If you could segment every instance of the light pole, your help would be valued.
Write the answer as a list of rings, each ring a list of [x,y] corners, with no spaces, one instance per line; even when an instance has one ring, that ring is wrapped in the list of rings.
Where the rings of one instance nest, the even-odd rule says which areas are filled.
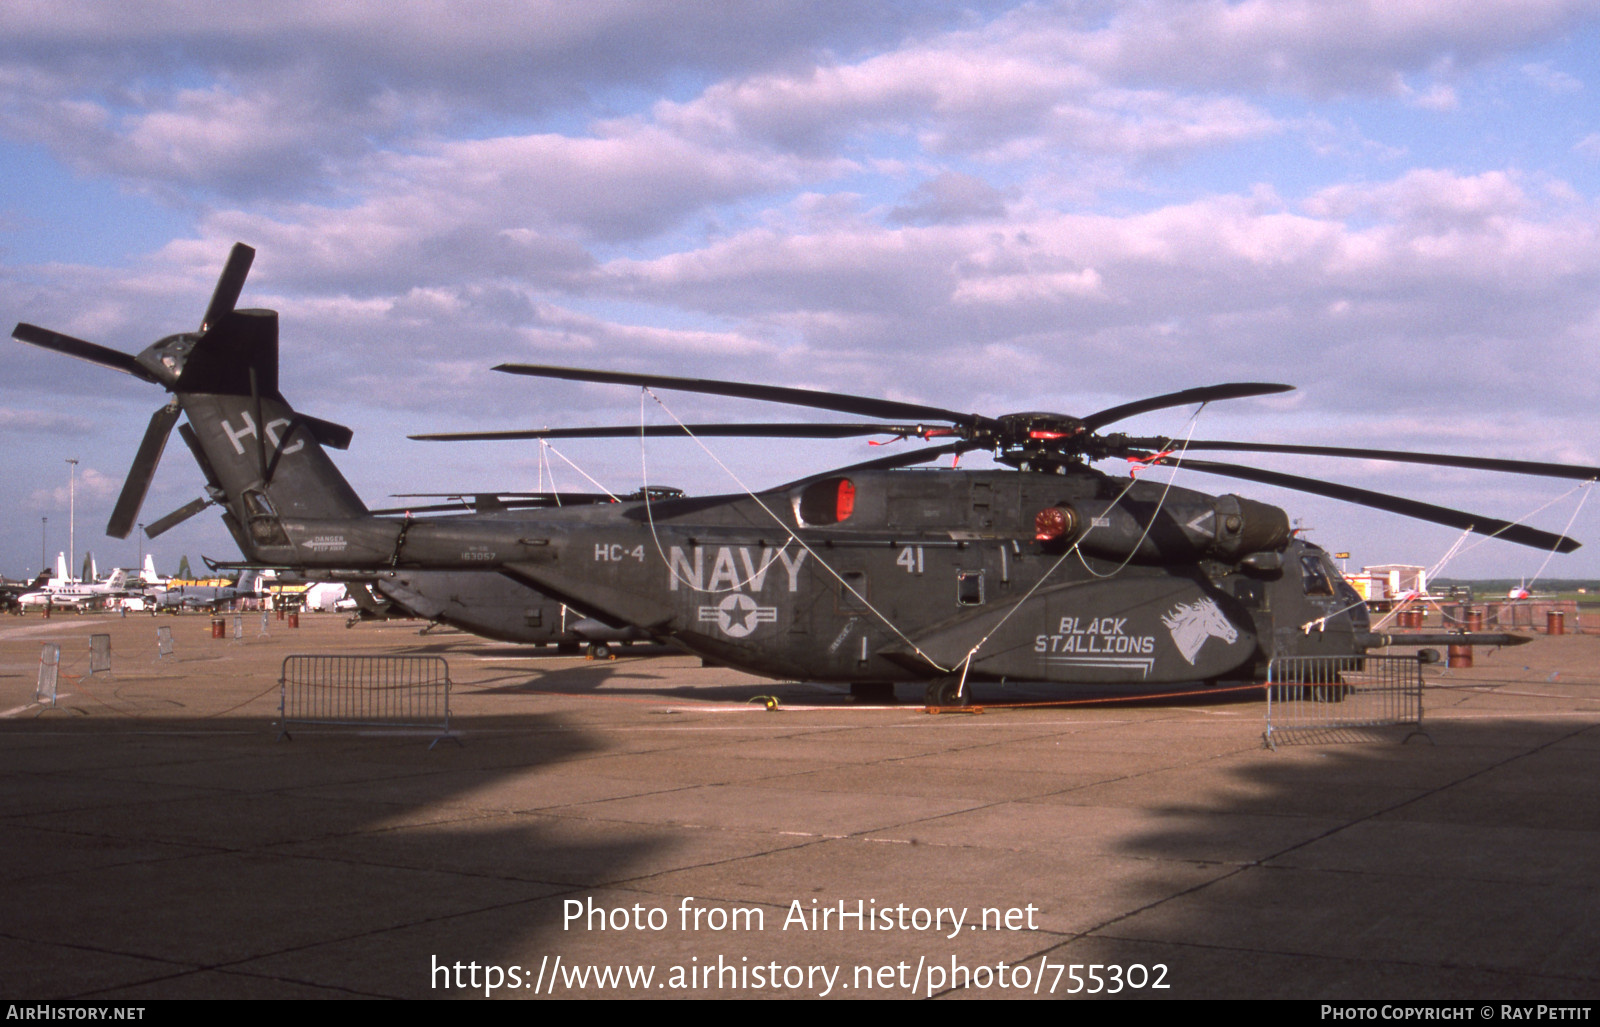
[[[47,560],[47,525],[48,517],[43,515],[41,529],[41,572],[47,569],[48,565]]]
[[[75,562],[75,469],[79,462],[77,458],[66,458],[69,465],[69,549],[67,571],[67,576],[70,581],[74,572]]]

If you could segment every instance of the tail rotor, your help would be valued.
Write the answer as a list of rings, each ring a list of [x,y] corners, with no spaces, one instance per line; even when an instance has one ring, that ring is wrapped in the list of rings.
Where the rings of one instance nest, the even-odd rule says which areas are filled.
[[[276,396],[277,316],[269,311],[236,311],[256,250],[236,242],[224,266],[197,331],[165,337],[135,356],[35,325],[19,322],[11,335],[19,341],[109,367],[177,393],[181,387],[188,391],[239,391],[252,397],[259,425],[262,396]],[[177,395],[152,415],[107,526],[107,535],[127,539],[139,514],[171,432],[179,419],[181,408]],[[146,533],[153,538],[215,502],[199,499],[152,523]],[[342,448],[349,440],[349,430],[310,418],[303,418],[321,441]],[[258,461],[264,480],[269,476],[269,464],[258,433]],[[242,353],[270,358],[252,362],[235,359]],[[241,366],[247,368],[247,381],[236,380]]]

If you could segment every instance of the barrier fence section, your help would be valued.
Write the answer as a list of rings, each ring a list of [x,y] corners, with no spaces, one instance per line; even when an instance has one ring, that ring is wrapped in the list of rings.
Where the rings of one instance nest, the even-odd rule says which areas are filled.
[[[91,634],[89,674],[109,674],[111,670],[111,639],[109,634]]]
[[[1338,740],[1331,733],[1344,729],[1407,726],[1412,728],[1405,741],[1418,734],[1431,738],[1423,728],[1422,673],[1423,660],[1420,656],[1356,655],[1336,656],[1282,657],[1269,662],[1267,724],[1264,739],[1268,747],[1275,749],[1280,741],[1287,742],[1297,735],[1321,735],[1307,740],[1318,741]]]
[[[280,676],[280,739],[289,737],[289,725],[356,726],[424,729],[440,731],[430,747],[449,734],[450,671],[444,658],[433,656],[345,656],[304,654],[285,657]]]
[[[57,704],[60,655],[60,646],[56,643],[43,643],[40,659],[40,666],[34,701],[54,708]]]

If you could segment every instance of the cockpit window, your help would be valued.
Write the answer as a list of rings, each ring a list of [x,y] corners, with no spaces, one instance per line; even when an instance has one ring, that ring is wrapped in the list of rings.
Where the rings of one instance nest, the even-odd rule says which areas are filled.
[[[1334,587],[1320,558],[1313,555],[1303,555],[1301,559],[1303,574],[1303,588],[1306,596],[1325,596],[1330,597],[1335,595]]]
[[[837,524],[846,521],[853,513],[855,501],[855,487],[849,478],[835,477],[814,483],[803,490],[798,501],[799,519],[806,525],[816,526]]]

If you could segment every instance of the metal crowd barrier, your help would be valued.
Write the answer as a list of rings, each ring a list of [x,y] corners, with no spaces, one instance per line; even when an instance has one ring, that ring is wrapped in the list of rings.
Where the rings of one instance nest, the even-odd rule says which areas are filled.
[[[52,708],[56,707],[58,700],[58,688],[60,657],[60,646],[56,643],[43,643],[40,659],[40,665],[34,701]]]
[[[289,725],[352,726],[421,729],[439,731],[429,748],[450,735],[449,712],[450,677],[446,660],[433,656],[365,656],[291,655],[284,659],[280,676],[280,739],[289,738]]]
[[[111,670],[111,639],[109,634],[91,634],[90,646],[89,674],[109,674]]]
[[[1432,740],[1423,727],[1422,674],[1423,659],[1419,656],[1366,655],[1289,657],[1277,658],[1269,663],[1266,745],[1276,750],[1279,741],[1337,742],[1359,740],[1352,732],[1358,729],[1400,726],[1412,728],[1403,741],[1419,734]]]

